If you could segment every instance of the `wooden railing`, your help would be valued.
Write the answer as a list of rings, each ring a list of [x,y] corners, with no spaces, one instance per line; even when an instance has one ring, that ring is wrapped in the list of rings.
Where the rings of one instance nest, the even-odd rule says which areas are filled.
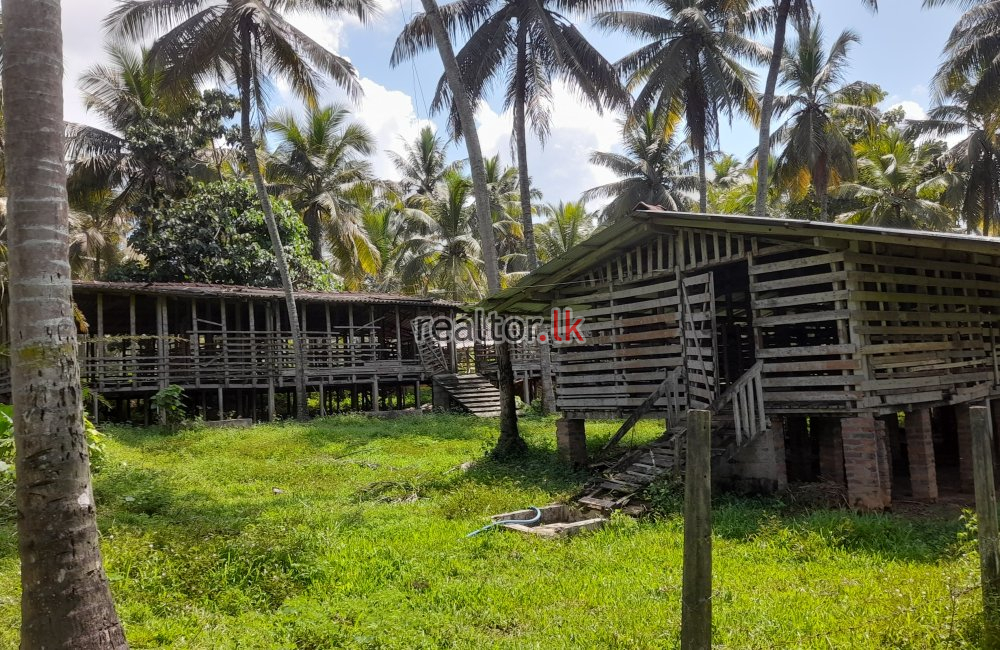
[[[732,408],[736,441],[738,446],[750,441],[767,428],[768,424],[765,412],[762,381],[763,361],[759,361],[729,386],[725,392],[714,401],[710,409],[714,415],[724,410],[729,404]]]
[[[188,333],[164,337],[151,336],[88,338],[81,339],[78,355],[82,378],[94,391],[156,390],[169,383],[186,387],[291,385],[294,381],[296,361],[289,332],[228,331]],[[303,336],[307,380],[311,383],[370,380],[375,377],[409,379],[432,373],[419,358],[412,342],[375,340],[357,335],[352,339],[325,332],[305,332]],[[9,383],[9,373],[3,372],[0,378],[0,388]]]
[[[615,445],[635,426],[637,422],[656,407],[657,403],[666,398],[666,406],[667,420],[671,427],[682,421],[687,410],[687,405],[681,381],[684,374],[684,366],[680,366],[669,372],[663,381],[629,417],[605,445],[602,449],[606,450]]]

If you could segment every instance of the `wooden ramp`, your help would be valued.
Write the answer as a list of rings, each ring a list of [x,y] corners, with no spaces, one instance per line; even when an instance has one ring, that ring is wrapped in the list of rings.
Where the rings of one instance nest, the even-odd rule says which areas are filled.
[[[476,374],[441,374],[433,376],[433,381],[444,389],[455,403],[464,410],[479,417],[499,417],[501,400],[499,390],[483,376]]]

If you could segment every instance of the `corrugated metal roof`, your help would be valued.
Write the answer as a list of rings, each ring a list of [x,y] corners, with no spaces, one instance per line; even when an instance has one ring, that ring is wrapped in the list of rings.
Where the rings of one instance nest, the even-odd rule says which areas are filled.
[[[213,297],[237,299],[264,299],[283,300],[284,294],[282,289],[200,283],[153,283],[131,282],[81,281],[74,281],[74,290],[81,292],[95,292],[129,294],[165,295],[181,297]],[[349,292],[329,292],[297,291],[295,295],[298,301],[344,304],[374,304],[420,306],[433,306],[449,308],[462,308],[461,303],[438,299],[396,294]]]
[[[631,247],[658,233],[671,228],[689,228],[789,238],[824,238],[873,241],[941,250],[951,250],[1000,256],[1000,238],[953,233],[908,230],[778,218],[674,212],[655,206],[640,204],[634,213],[610,223],[583,242],[524,277],[514,286],[493,294],[481,303],[481,307],[503,311],[546,298],[541,294],[573,277],[617,249]],[[541,311],[545,309],[522,309],[516,311]]]

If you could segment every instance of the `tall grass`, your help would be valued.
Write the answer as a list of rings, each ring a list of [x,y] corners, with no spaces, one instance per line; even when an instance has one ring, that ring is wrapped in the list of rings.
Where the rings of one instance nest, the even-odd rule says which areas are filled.
[[[521,424],[533,451],[519,463],[500,464],[483,457],[496,433],[496,421],[441,415],[386,421],[351,416],[241,430],[188,430],[170,436],[154,430],[112,428],[105,467],[95,480],[106,567],[133,648],[671,648],[679,641],[682,521],[667,498],[654,518],[639,521],[617,516],[603,531],[566,541],[547,541],[501,532],[465,539],[492,514],[567,498],[587,477],[562,468],[555,459],[553,420],[529,417]],[[976,647],[977,561],[957,521],[854,515],[843,512],[791,512],[780,501],[718,498],[715,506],[714,639],[719,648],[877,648]],[[0,647],[16,647],[19,594],[14,522],[8,509],[0,509]],[[587,423],[594,448],[615,430],[614,423]],[[657,433],[651,422],[635,434],[637,443]]]

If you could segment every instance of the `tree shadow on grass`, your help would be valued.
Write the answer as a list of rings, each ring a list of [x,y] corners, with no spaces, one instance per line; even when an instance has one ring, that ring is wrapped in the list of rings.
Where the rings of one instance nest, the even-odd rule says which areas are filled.
[[[829,550],[835,550],[898,561],[932,563],[955,556],[963,523],[957,518],[919,518],[890,514],[865,514],[833,509],[818,509],[804,511],[800,508],[791,508],[776,498],[752,498],[721,495],[713,505],[713,534],[720,538],[737,541],[755,541],[800,555],[805,559]]]

